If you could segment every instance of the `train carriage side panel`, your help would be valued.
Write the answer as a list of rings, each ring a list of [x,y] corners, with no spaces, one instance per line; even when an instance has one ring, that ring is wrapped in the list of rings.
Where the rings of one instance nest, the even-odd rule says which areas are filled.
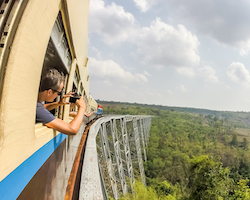
[[[3,140],[0,152],[0,159],[2,164],[0,164],[0,181],[30,156],[44,144],[54,137],[54,133],[42,135],[39,139],[36,139],[35,134],[35,118],[36,106],[39,83],[44,57],[51,32],[53,26],[59,10],[59,0],[49,1],[51,0],[33,0],[28,2],[19,25],[14,39],[6,68],[6,71],[3,88],[3,95],[1,101],[1,129],[3,136]]]
[[[84,89],[86,93],[87,97],[89,97],[89,77],[87,62],[88,64],[87,52],[87,48],[86,48],[88,41],[88,21],[89,11],[87,10],[86,9],[83,13],[81,9],[83,7],[89,7],[89,1],[78,0],[76,1],[67,1],[68,10],[70,18],[69,18],[71,29],[73,42],[77,59],[77,64],[79,68],[79,71],[82,76],[82,84],[84,85]]]

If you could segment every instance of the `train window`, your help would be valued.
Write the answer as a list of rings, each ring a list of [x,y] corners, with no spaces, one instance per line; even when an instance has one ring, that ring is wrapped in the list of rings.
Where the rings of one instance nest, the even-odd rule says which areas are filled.
[[[59,12],[55,23],[52,30],[51,37],[54,42],[54,44],[57,44],[57,51],[60,56],[61,61],[62,61],[68,73],[69,73],[71,65],[72,65],[72,57],[71,55],[69,46],[65,31],[61,14],[61,12]]]
[[[61,12],[59,12],[52,30],[50,38],[48,44],[43,64],[43,71],[50,68],[54,68],[63,73],[65,77],[64,88],[66,88],[68,80],[70,68],[72,64],[72,58],[69,47],[65,31],[61,14]],[[62,119],[63,117],[64,106],[58,106],[57,108],[50,111],[53,115],[57,117]],[[65,89],[62,91],[62,95],[57,97],[54,101],[54,102],[58,102],[63,95],[65,95],[66,90]],[[47,103],[52,103],[50,102],[44,102]]]
[[[76,68],[74,76],[74,83],[77,87],[77,89],[80,81],[79,70],[77,65]]]
[[[84,100],[86,104],[87,105],[88,105],[88,98],[87,97],[86,93],[82,84],[81,82],[80,89],[80,93],[84,98]],[[87,110],[88,108],[88,106],[87,106]]]
[[[79,69],[77,65],[76,66],[76,70],[75,68],[74,75],[72,89],[71,91],[78,94],[79,95],[83,95],[84,89],[84,87],[83,87],[79,73]],[[70,111],[77,111],[77,106],[72,106],[76,104],[72,104],[70,107]]]
[[[78,90],[75,84],[76,83],[73,83],[72,90],[72,92],[77,93],[78,93]]]
[[[84,89],[82,84],[81,82],[80,90],[80,94],[83,95],[83,91]]]
[[[73,83],[72,90],[71,91],[75,93],[78,93],[78,90],[76,85],[75,84],[75,80]],[[71,104],[70,109],[70,111],[76,111],[76,106],[73,105],[75,104]]]
[[[70,68],[72,64],[72,57],[70,51],[69,45],[68,44],[66,35],[63,23],[61,14],[59,11],[59,13],[56,20],[52,30],[50,38],[47,49],[44,62],[44,66],[49,67],[57,67],[57,69],[65,74],[69,74]]]

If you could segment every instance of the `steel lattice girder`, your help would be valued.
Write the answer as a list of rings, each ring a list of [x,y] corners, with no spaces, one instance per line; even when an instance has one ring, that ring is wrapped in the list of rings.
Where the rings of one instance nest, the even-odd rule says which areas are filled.
[[[139,171],[142,182],[146,185],[143,161],[143,157],[146,161],[146,153],[145,146],[147,146],[148,142],[152,116],[131,116],[127,115],[125,116],[111,116],[103,117],[98,120],[91,126],[85,151],[85,157],[83,165],[81,182],[80,195],[79,194],[80,199],[92,199],[97,197],[101,192],[103,195],[103,199],[107,199],[106,192],[115,199],[116,199],[128,192],[133,192],[132,186],[135,182],[134,168],[133,163],[137,165],[139,166]],[[133,153],[133,162],[131,156],[131,149],[137,153]],[[95,168],[95,176],[93,173]],[[91,169],[90,173],[87,171]],[[94,186],[96,188],[89,188]]]

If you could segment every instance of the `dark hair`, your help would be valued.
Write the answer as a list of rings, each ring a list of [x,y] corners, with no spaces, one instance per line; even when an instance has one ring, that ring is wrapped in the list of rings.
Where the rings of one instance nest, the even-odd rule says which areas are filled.
[[[58,90],[60,87],[61,82],[64,82],[64,75],[54,68],[49,68],[51,69],[45,69],[42,74],[40,83],[39,92],[43,92],[43,91],[51,89],[54,90]]]

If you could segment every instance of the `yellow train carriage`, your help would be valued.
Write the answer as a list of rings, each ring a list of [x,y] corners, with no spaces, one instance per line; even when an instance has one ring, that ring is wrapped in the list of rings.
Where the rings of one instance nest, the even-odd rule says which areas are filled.
[[[87,54],[87,39],[89,0],[5,0],[1,2],[0,19],[0,26],[1,35],[0,46],[0,199],[64,199],[65,192],[76,151],[87,120],[85,120],[76,136],[67,136],[46,127],[41,124],[35,124],[36,108],[37,98],[41,74],[43,68],[54,67],[66,75],[65,93],[75,89],[84,96],[87,106],[87,111],[93,110],[97,110],[97,104],[94,99],[90,96],[89,87],[88,61]],[[70,107],[67,105],[59,107],[55,112],[55,115],[68,122],[72,120],[69,116]]]

